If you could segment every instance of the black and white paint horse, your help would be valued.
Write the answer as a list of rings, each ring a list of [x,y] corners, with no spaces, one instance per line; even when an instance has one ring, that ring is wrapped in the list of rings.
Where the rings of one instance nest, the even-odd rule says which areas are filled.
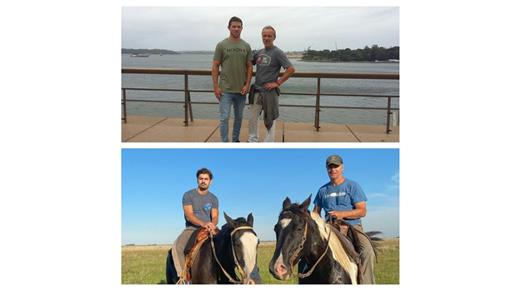
[[[311,195],[301,204],[291,203],[290,199],[286,198],[283,203],[283,208],[274,229],[276,233],[276,248],[269,267],[270,272],[276,279],[285,280],[291,276],[293,266],[299,263],[298,279],[300,284],[358,284],[358,267],[359,257],[350,241],[341,237],[339,233],[329,225],[316,213],[308,211]]]
[[[250,275],[256,265],[257,260],[257,247],[259,243],[259,239],[253,229],[253,218],[252,213],[248,215],[247,220],[242,217],[233,220],[224,212],[225,219],[227,222],[215,236],[211,237],[204,241],[199,250],[198,254],[194,257],[191,269],[191,283],[196,284],[229,284],[234,283],[255,284],[254,280]],[[168,253],[166,269],[167,283],[172,284],[178,281],[170,249]],[[235,269],[240,273],[240,277],[237,276]]]

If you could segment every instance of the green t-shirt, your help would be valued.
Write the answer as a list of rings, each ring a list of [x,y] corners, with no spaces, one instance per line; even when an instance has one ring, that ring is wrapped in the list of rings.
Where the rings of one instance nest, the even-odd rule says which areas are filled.
[[[221,67],[219,86],[223,92],[232,93],[240,93],[243,86],[245,85],[247,77],[247,61],[252,61],[252,52],[249,44],[241,39],[237,42],[230,41],[229,39],[225,39],[217,44],[213,59],[221,62],[222,69]]]

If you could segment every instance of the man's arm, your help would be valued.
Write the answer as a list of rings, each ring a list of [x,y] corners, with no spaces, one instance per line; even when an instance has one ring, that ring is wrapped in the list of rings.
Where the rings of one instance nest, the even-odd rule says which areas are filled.
[[[332,217],[338,218],[353,219],[361,218],[366,216],[367,211],[366,206],[366,202],[357,202],[359,203],[355,203],[354,208],[353,210],[347,211],[330,211],[329,214]]]
[[[214,225],[213,220],[213,208],[212,211],[212,221],[210,222],[205,222],[196,217],[193,212],[193,208],[192,205],[184,205],[183,208],[184,214],[188,220],[190,222],[195,225],[196,225],[207,228],[207,229],[212,231],[213,232],[215,231],[216,227],[216,222]],[[217,215],[216,220],[218,220],[218,209],[217,211]]]
[[[250,83],[252,78],[253,70],[253,66],[251,61],[249,59],[246,64],[247,68],[246,82],[244,86],[241,90],[241,94],[244,95],[246,95],[249,91]]]
[[[211,217],[212,223],[216,226],[218,223],[218,218],[219,212],[217,208],[212,208],[211,213]]]
[[[287,68],[281,78],[277,80],[277,84],[280,86],[281,85],[291,77],[295,72],[295,70],[293,66],[291,66]]]
[[[267,89],[273,89],[279,87],[286,81],[294,74],[295,70],[293,66],[291,66],[286,69],[281,78],[273,82],[265,84],[264,87]]]
[[[219,102],[222,95],[222,92],[218,85],[218,81],[219,69],[221,62],[216,60],[214,60],[212,65],[212,69],[211,73],[213,84],[214,93]]]

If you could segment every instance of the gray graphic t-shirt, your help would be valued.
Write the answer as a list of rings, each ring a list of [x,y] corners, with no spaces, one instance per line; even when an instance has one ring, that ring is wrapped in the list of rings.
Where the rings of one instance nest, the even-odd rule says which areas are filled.
[[[208,193],[204,195],[198,193],[197,189],[192,189],[184,194],[182,201],[183,206],[192,205],[194,215],[199,219],[205,222],[211,221],[211,211],[213,208],[218,210],[218,200],[216,196],[212,193],[208,191]],[[200,227],[191,223],[185,216],[186,226]]]
[[[292,65],[286,55],[282,50],[275,46],[268,49],[264,48],[260,50],[254,54],[253,63],[256,64],[256,68],[255,85],[259,87],[263,86],[265,83],[274,82],[276,81],[280,72],[280,68],[283,67],[286,69]]]

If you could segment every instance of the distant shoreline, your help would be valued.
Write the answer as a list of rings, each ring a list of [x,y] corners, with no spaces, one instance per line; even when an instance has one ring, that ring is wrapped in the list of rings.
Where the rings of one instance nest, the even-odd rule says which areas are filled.
[[[308,60],[300,59],[300,61],[305,62],[325,62],[344,63],[397,63],[398,65],[399,61],[347,61],[329,60]]]

